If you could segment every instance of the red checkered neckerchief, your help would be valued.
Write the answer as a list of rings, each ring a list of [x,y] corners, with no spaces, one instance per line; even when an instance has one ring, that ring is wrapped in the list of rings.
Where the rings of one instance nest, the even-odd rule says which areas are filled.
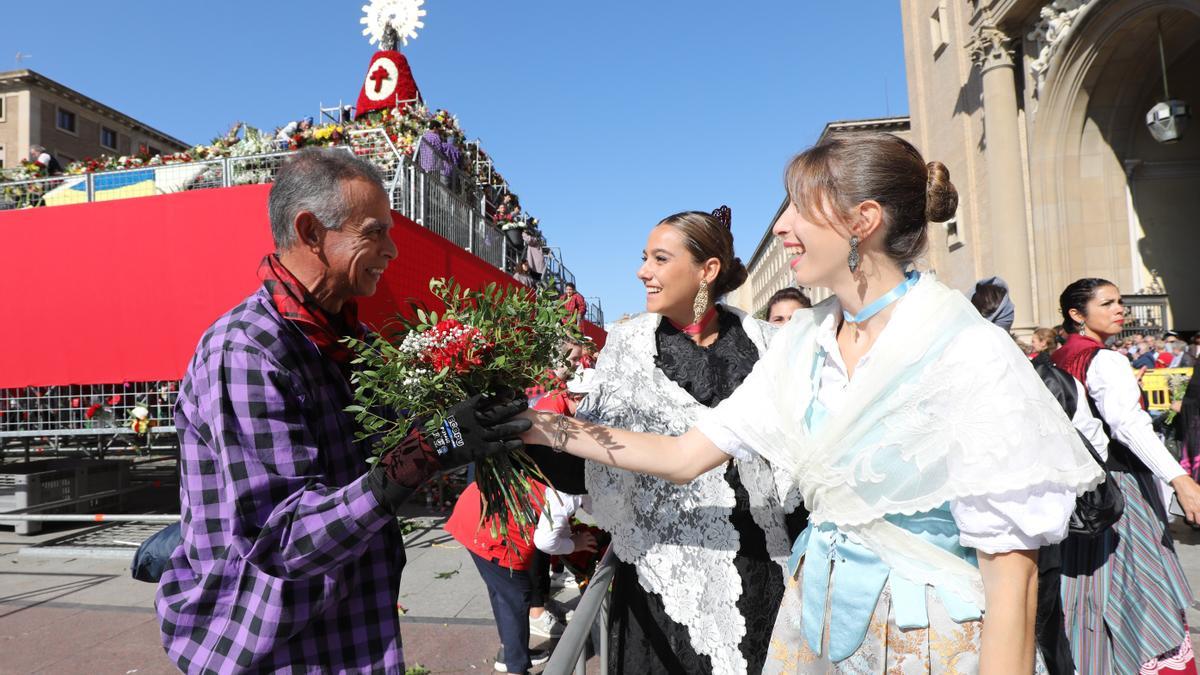
[[[365,338],[365,331],[358,320],[357,304],[352,300],[346,300],[339,315],[333,315],[321,308],[315,299],[290,271],[286,269],[275,254],[267,254],[258,268],[258,275],[281,315],[295,324],[317,346],[321,353],[338,364],[344,374],[348,374],[350,361],[354,358],[354,352],[340,341],[343,337]]]

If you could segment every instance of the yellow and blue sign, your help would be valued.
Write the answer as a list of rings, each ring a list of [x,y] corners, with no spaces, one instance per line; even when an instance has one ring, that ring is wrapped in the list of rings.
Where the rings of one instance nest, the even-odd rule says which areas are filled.
[[[134,197],[149,196],[157,194],[154,169],[93,174],[94,201],[104,201]],[[88,202],[86,177],[81,176],[76,179],[68,181],[45,195],[44,200],[46,205],[52,206],[83,203]]]

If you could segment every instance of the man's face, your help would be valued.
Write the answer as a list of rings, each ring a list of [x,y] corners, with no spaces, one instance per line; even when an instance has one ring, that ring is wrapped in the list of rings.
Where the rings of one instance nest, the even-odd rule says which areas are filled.
[[[365,179],[354,179],[341,182],[342,193],[348,208],[349,214],[339,229],[325,231],[322,253],[326,259],[334,292],[343,300],[373,295],[385,269],[398,252],[390,233],[392,224],[389,200],[381,186]]]

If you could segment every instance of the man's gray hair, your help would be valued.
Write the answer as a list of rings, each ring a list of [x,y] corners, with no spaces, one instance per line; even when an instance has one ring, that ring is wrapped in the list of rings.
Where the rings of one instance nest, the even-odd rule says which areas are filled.
[[[367,180],[382,186],[383,179],[377,168],[343,149],[325,148],[305,148],[284,162],[280,168],[269,194],[268,211],[276,250],[283,251],[297,244],[294,223],[297,214],[303,211],[312,212],[326,229],[339,229],[349,215],[341,185],[342,181],[357,179]]]

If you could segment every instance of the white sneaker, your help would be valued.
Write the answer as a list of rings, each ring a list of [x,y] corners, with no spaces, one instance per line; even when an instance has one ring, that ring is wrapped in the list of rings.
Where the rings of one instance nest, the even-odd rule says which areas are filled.
[[[553,639],[560,637],[564,629],[563,623],[549,611],[544,611],[540,617],[536,618],[530,618],[530,631],[531,635]]]
[[[561,572],[555,573],[551,575],[550,586],[552,588],[565,588],[569,585],[576,585],[576,580],[573,574],[568,571],[564,570]]]
[[[546,650],[536,650],[530,649],[529,654],[532,667],[536,667],[544,664],[548,662],[550,657],[550,652]],[[498,652],[493,667],[496,672],[507,673],[507,666],[504,659],[504,651],[502,646]]]

